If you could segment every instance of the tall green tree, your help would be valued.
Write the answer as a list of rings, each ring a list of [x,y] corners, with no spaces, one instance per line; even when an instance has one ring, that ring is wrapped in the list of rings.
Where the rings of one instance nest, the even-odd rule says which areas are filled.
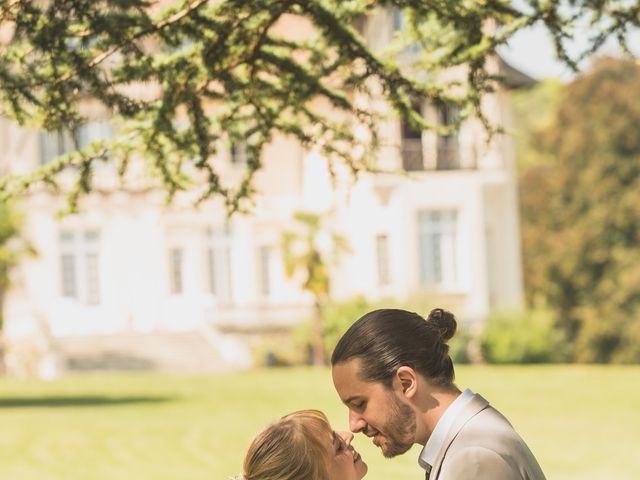
[[[637,62],[607,58],[599,60],[590,71],[578,78],[565,88],[554,123],[538,137],[548,160],[530,168],[522,175],[521,187],[525,274],[527,292],[530,300],[543,299],[556,313],[557,319],[572,343],[574,360],[600,362],[640,362],[640,209],[640,66]]]
[[[120,121],[119,136],[111,142],[97,142],[79,152],[64,156],[28,176],[0,179],[0,193],[7,197],[43,183],[55,189],[59,172],[72,168],[77,180],[69,192],[70,206],[75,207],[80,196],[91,189],[94,173],[91,163],[112,158],[124,176],[133,152],[147,160],[154,179],[172,195],[184,190],[197,191],[200,200],[223,197],[230,211],[241,210],[252,193],[253,174],[261,167],[261,150],[278,133],[293,136],[304,145],[322,150],[331,161],[344,161],[355,172],[372,167],[368,153],[376,147],[376,112],[361,108],[360,97],[379,95],[417,128],[435,128],[412,109],[412,98],[458,104],[463,117],[481,114],[480,97],[496,87],[496,77],[487,68],[487,59],[516,32],[539,23],[547,27],[554,41],[558,57],[573,67],[611,36],[625,45],[629,29],[640,25],[640,5],[622,0],[530,0],[516,3],[509,0],[166,0],[0,0],[0,113],[27,126],[49,130],[75,129],[86,120],[82,106],[101,107]],[[394,8],[403,13],[403,26],[387,50],[370,50],[358,29],[364,19],[379,8]],[[221,149],[240,142],[246,143],[248,163],[245,178],[236,186],[226,186],[212,157]],[[586,51],[570,58],[565,47],[577,26],[591,26]],[[295,17],[310,24],[309,38],[292,38],[282,31],[282,20]],[[466,85],[438,78],[439,71],[461,65],[467,67]],[[401,68],[397,54],[410,46],[419,53],[412,68]],[[362,143],[363,149],[353,148],[354,143]]]
[[[543,79],[530,88],[513,90],[509,94],[509,103],[513,110],[514,122],[514,127],[511,133],[515,141],[517,166],[518,172],[523,172],[536,165],[546,163],[550,160],[548,153],[540,148],[540,135],[552,125],[555,119],[560,97],[566,85],[558,79]]]
[[[282,238],[282,246],[285,272],[291,279],[300,274],[302,288],[313,295],[314,301],[311,322],[311,340],[314,365],[326,365],[326,356],[324,334],[325,329],[324,320],[324,310],[329,300],[331,279],[330,272],[331,267],[338,259],[339,255],[348,249],[346,241],[343,237],[326,229],[323,225],[323,215],[309,212],[297,212],[294,216],[299,229],[284,232]]]

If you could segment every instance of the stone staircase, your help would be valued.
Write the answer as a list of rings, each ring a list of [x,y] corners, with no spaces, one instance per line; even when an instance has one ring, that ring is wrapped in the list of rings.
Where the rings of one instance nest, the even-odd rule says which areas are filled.
[[[250,356],[246,347],[226,339],[215,332],[203,330],[184,332],[159,332],[143,333],[131,332],[107,335],[72,337],[59,337],[55,339],[55,349],[61,368],[67,372],[94,371],[153,371],[171,373],[223,373],[250,366]]]

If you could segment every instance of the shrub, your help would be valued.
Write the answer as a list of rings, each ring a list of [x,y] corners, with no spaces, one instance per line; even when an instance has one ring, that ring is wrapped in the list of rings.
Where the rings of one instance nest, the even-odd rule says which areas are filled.
[[[296,337],[291,335],[287,332],[279,332],[275,333],[269,333],[260,335],[258,339],[252,343],[252,353],[255,365],[262,367],[280,367],[300,365],[308,363],[307,359],[308,353],[300,347]]]
[[[399,308],[416,312],[425,318],[432,308],[439,307],[452,310],[455,314],[455,309],[444,300],[424,295],[415,295],[402,302],[392,298],[383,299],[372,302],[368,300],[363,296],[357,296],[343,302],[333,302],[325,306],[324,310],[323,329],[325,344],[325,351],[330,355],[340,338],[355,321],[369,311],[381,308]],[[455,363],[469,363],[468,346],[472,336],[470,330],[462,320],[458,317],[458,330],[453,339],[449,342],[451,357]],[[297,344],[302,352],[309,349],[311,336],[310,322],[303,322],[294,332]]]
[[[469,346],[473,338],[471,330],[467,325],[459,321],[455,336],[448,342],[449,348],[449,354],[455,365],[456,364],[465,364],[472,363],[469,350]]]
[[[480,338],[481,348],[484,359],[490,363],[544,363],[555,362],[564,360],[564,341],[563,334],[555,325],[553,315],[549,310],[542,308],[510,313],[508,312],[496,313],[489,318]]]

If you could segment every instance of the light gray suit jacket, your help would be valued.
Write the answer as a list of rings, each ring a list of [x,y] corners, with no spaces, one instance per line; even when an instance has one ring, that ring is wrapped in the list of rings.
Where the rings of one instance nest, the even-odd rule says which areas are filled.
[[[435,461],[430,474],[430,480],[546,480],[538,463],[525,443],[505,417],[495,409],[480,395],[475,394],[455,420]]]

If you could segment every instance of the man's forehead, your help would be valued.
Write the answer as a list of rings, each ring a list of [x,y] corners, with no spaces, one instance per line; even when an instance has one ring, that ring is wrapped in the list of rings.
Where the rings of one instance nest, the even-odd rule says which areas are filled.
[[[333,366],[332,373],[335,383],[336,379],[343,380],[347,380],[350,382],[361,381],[360,375],[361,365],[361,360],[358,358],[353,358],[337,364]]]
[[[344,403],[348,403],[355,400],[367,398],[377,386],[377,382],[367,382],[360,377],[360,367],[361,363],[360,359],[356,358],[334,365],[332,372],[334,384],[337,391]]]

